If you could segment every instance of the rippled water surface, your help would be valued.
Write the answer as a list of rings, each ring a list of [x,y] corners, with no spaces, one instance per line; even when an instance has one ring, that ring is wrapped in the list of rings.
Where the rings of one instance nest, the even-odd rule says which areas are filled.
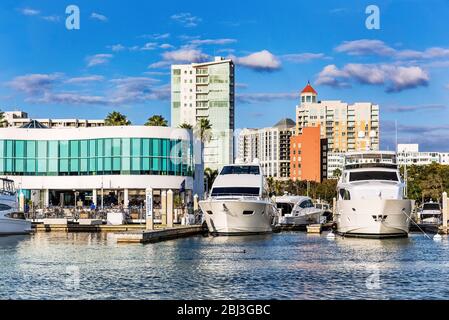
[[[0,298],[5,299],[379,299],[449,299],[449,240],[445,236],[441,242],[430,241],[419,234],[412,234],[409,239],[376,240],[337,238],[333,241],[327,240],[325,235],[313,236],[296,231],[265,236],[237,237],[194,237],[144,245],[117,245],[110,234],[86,234],[44,233],[26,237],[0,237]]]

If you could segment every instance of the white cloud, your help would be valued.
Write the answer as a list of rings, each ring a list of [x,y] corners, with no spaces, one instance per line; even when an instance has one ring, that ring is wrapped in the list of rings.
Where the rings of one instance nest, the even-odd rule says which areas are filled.
[[[184,13],[181,13],[175,14],[171,16],[171,19],[181,24],[186,27],[196,27],[202,20],[201,18],[194,16],[190,13],[186,13],[188,12]]]
[[[181,49],[162,53],[163,58],[165,61],[182,62],[190,62],[188,63],[197,62],[201,62],[206,61],[209,57],[209,56],[201,51],[202,50],[194,49],[187,48],[185,49]]]
[[[42,19],[43,19],[50,22],[59,22],[61,19],[61,17],[56,15],[51,15],[49,16],[43,16]]]
[[[230,56],[231,60],[232,58],[236,64],[258,71],[273,71],[277,70],[281,68],[281,63],[279,59],[270,52],[266,50],[262,50],[243,57]]]
[[[234,43],[238,41],[236,39],[226,38],[222,38],[220,39],[194,39],[190,41],[190,44],[195,45],[224,45]]]
[[[314,60],[325,59],[330,59],[323,53],[300,53],[296,54],[286,54],[281,56],[281,58],[285,60],[290,62],[301,63],[310,61]]]
[[[395,49],[380,40],[366,39],[359,39],[361,40],[346,41],[335,48],[335,51],[350,54],[348,55],[361,56],[369,55],[376,56],[383,56],[401,60],[421,60],[428,59],[449,58],[449,48],[434,47],[428,48],[422,51],[406,49],[400,50]]]
[[[19,92],[25,94],[25,101],[32,103],[61,104],[84,105],[127,105],[135,103],[143,103],[147,101],[158,100],[168,100],[170,97],[170,85],[158,85],[159,80],[147,77],[126,77],[113,79],[104,83],[101,94],[95,94],[84,92],[92,87],[83,88],[83,92],[71,91],[61,89],[65,85],[69,85],[86,83],[105,80],[102,76],[95,75],[65,79],[63,74],[59,73],[52,74],[30,74],[22,76],[18,76],[9,82],[9,86]]]
[[[52,74],[28,74],[21,76],[15,77],[10,83],[9,81],[9,86],[18,91],[30,95],[37,95],[50,90],[57,81],[59,79],[63,76],[59,73],[54,73]]]
[[[140,49],[140,50],[145,51],[149,51],[154,50],[158,47],[158,43],[153,42],[149,42],[147,43],[141,48]]]
[[[156,33],[152,34],[145,34],[138,37],[141,38],[157,40],[166,39],[170,37],[170,33],[165,33],[161,34],[159,33]]]
[[[65,81],[65,83],[70,84],[84,84],[90,82],[99,82],[104,80],[104,77],[100,75],[93,75],[89,76],[77,77],[70,78]]]
[[[92,19],[97,20],[103,22],[107,22],[108,20],[108,18],[104,15],[94,12],[90,15],[91,20]]]
[[[429,75],[421,68],[417,66],[413,66],[407,67],[388,64],[348,64],[340,69],[334,65],[327,65],[317,76],[316,84],[328,85],[335,87],[348,87],[353,80],[361,84],[376,85],[384,85],[387,92],[398,92],[407,89],[415,88],[421,86],[427,86],[429,79]]]
[[[88,67],[91,67],[108,63],[113,57],[113,55],[111,54],[98,54],[91,56],[87,57],[87,61]]]
[[[116,44],[108,47],[114,52],[118,52],[126,50],[126,47],[121,44]]]
[[[427,112],[432,111],[446,110],[447,106],[446,105],[438,104],[431,104],[427,105],[416,105],[396,106],[391,106],[387,107],[387,108],[389,112],[404,113],[411,112],[423,111]]]
[[[241,103],[257,103],[268,102],[278,100],[292,100],[299,99],[299,94],[294,92],[290,92],[292,93],[251,93],[237,94],[236,96],[237,100]]]
[[[40,15],[40,10],[35,9],[31,8],[24,8],[19,10],[23,15],[30,16],[36,16]]]
[[[163,49],[173,49],[174,47],[173,45],[166,43],[162,44],[159,46],[159,47]]]
[[[335,48],[336,51],[358,56],[365,55],[375,55],[386,56],[395,54],[396,50],[390,47],[380,40],[360,39],[361,40],[346,41],[341,44]]]

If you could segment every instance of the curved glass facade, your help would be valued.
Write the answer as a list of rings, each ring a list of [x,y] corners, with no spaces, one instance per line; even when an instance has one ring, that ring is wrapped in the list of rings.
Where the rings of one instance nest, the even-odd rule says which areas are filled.
[[[108,175],[160,175],[193,176],[193,164],[192,147],[189,141],[154,138],[106,138],[102,139],[74,140],[0,140],[0,175],[46,176]]]

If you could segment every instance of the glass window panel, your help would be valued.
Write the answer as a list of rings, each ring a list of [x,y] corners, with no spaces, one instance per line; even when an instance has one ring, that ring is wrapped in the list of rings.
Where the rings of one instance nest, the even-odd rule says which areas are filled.
[[[77,140],[73,140],[75,141],[70,141],[70,157],[71,159],[80,157],[79,156],[79,141]]]
[[[89,157],[92,158],[96,156],[96,144],[97,140],[96,140],[92,139],[94,140],[89,140]]]
[[[147,157],[151,156],[150,143],[150,139],[143,139],[142,142],[143,146],[142,147],[142,155]]]
[[[132,140],[131,138],[131,155],[134,156],[141,156],[141,139],[137,138],[133,138]]]
[[[67,141],[60,141],[59,144],[59,149],[60,157],[63,158],[68,158],[69,156],[69,142]]]
[[[69,172],[69,160],[67,159],[60,159],[59,162],[59,171],[65,173]]]
[[[47,156],[47,141],[38,141],[37,144],[37,150],[38,158],[46,158]]]
[[[89,172],[88,171],[88,159],[84,158],[83,157],[80,161],[80,172],[85,173]]]
[[[110,157],[105,157],[104,160],[104,171],[111,171],[112,169],[112,158]]]
[[[5,153],[6,158],[12,158],[14,156],[13,153],[13,141],[11,140],[7,140],[6,143],[6,155]]]
[[[130,158],[128,157],[122,157],[121,166],[121,171],[129,172],[130,170]]]
[[[122,142],[122,154],[120,154],[124,157],[129,157],[131,154],[131,139],[127,138],[123,138],[121,142]]]
[[[37,162],[38,162],[38,172],[41,173],[45,173],[47,172],[46,159],[39,158]]]
[[[112,170],[115,171],[120,171],[121,169],[121,158],[119,157],[114,157],[113,160],[113,166]]]
[[[133,157],[131,161],[132,171],[140,171],[141,169],[141,158],[139,157]]]
[[[142,158],[142,170],[145,171],[149,171],[150,169],[150,158],[146,157],[144,158]]]
[[[155,156],[160,156],[160,139],[152,139],[152,154],[150,155]]]
[[[48,156],[49,158],[53,158],[57,159],[58,157],[58,141],[49,141],[48,146]]]
[[[57,174],[58,172],[58,160],[56,159],[49,159],[48,162],[48,172],[52,174]]]
[[[112,146],[112,155],[117,157],[121,155],[121,139],[113,139]]]
[[[25,155],[25,141],[22,141],[18,140],[20,141],[15,141],[15,157],[18,158],[23,158]]]
[[[81,140],[80,143],[80,156],[81,158],[85,158],[88,157],[88,141],[86,140]]]
[[[104,156],[108,157],[112,156],[112,139],[104,139]]]

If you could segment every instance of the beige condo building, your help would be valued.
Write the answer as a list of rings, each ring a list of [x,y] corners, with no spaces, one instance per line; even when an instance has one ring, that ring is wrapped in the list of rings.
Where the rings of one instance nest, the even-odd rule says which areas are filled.
[[[379,150],[379,105],[368,102],[358,102],[351,104],[337,100],[327,100],[319,101],[317,93],[309,82],[306,87],[302,90],[300,97],[300,103],[296,109],[296,132],[301,133],[303,127],[320,127],[321,134],[321,138],[328,138],[328,152],[343,152],[371,150]]]

